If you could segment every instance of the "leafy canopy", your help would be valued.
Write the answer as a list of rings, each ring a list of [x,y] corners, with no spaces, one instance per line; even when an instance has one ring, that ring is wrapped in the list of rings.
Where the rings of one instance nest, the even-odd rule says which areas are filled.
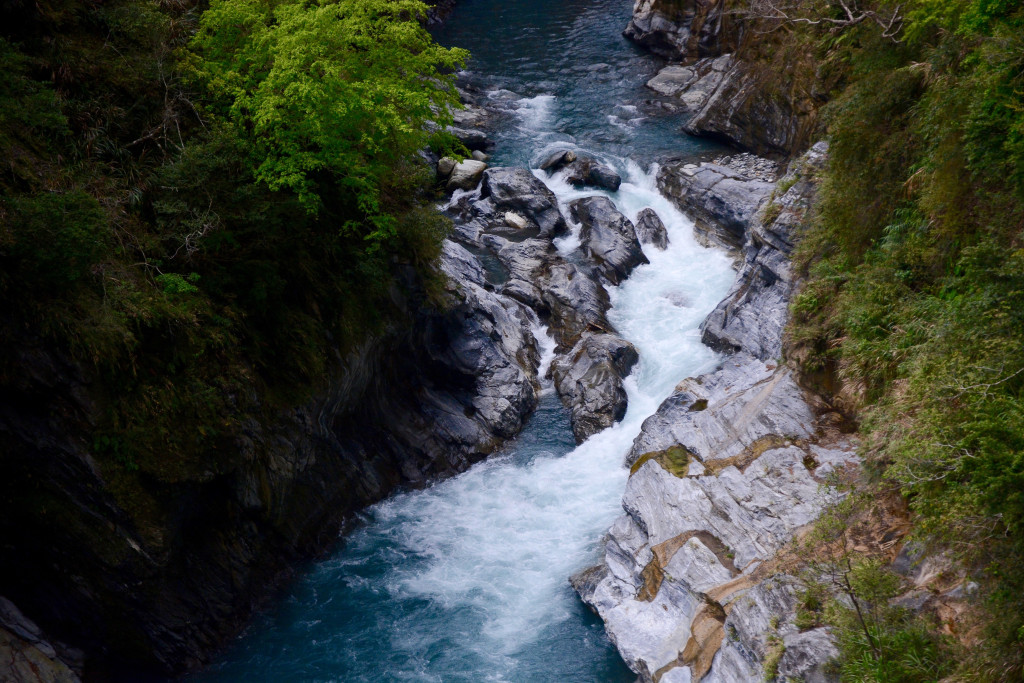
[[[365,221],[349,220],[344,227],[376,242],[394,235],[395,223],[382,202],[380,187],[390,171],[428,144],[436,128],[450,122],[450,109],[460,106],[450,73],[465,62],[466,51],[438,46],[417,20],[428,8],[418,0],[213,0],[191,45],[193,74],[208,88],[209,112],[232,122],[251,149],[256,178],[275,190],[293,190],[310,213],[318,212],[331,190],[353,198]]]

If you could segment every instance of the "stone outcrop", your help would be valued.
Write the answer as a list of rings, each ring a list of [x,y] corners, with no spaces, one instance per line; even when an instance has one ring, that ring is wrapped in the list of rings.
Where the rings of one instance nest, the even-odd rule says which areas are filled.
[[[654,77],[647,82],[646,86],[660,94],[677,98],[687,111],[695,112],[700,111],[717,91],[733,64],[732,55],[724,55],[720,57],[703,59],[689,66],[673,65],[666,66]]]
[[[723,52],[723,39],[727,40],[732,32],[728,29],[733,19],[726,10],[724,0],[635,0],[632,19],[624,31],[624,35],[655,53],[668,59],[678,60],[692,55],[697,57],[716,56]]]
[[[454,199],[446,209],[455,222],[455,239],[485,259],[495,259],[508,277],[491,283],[495,291],[532,309],[547,324],[556,342],[556,357],[550,369],[555,388],[568,411],[577,443],[623,418],[628,402],[623,381],[638,360],[637,350],[617,335],[606,317],[610,304],[604,283],[620,283],[636,266],[647,262],[631,222],[617,210],[607,196],[588,197],[572,203],[569,210],[581,226],[582,262],[569,262],[553,247],[554,228],[542,229],[538,221],[553,227],[558,206],[553,194],[526,168],[496,168],[486,171],[480,196],[466,195]],[[565,150],[553,153],[542,165],[557,171],[580,160],[575,152]],[[654,216],[647,218],[655,240],[665,240],[663,224],[659,236]]]
[[[708,244],[714,244],[732,250],[742,247],[760,209],[767,201],[774,187],[771,183],[746,176],[742,171],[712,163],[669,162],[660,168],[657,177],[658,187],[677,207],[695,221],[697,238]]]
[[[768,67],[755,62],[734,58],[723,73],[714,72],[714,63],[693,65],[695,69],[710,69],[714,75],[712,83],[702,79],[694,84],[702,102],[683,128],[687,133],[722,140],[756,154],[784,157],[806,148],[807,138],[816,121],[813,115],[817,106],[814,102],[780,90]],[[682,92],[681,97],[685,102],[689,96],[688,92]]]
[[[798,86],[779,80],[781,65],[770,64],[774,50],[769,47],[780,40],[778,36],[750,24],[756,22],[721,0],[636,0],[633,16],[624,34],[654,52],[674,62],[649,81],[648,86],[659,94],[677,99],[691,115],[683,129],[690,134],[715,138],[756,154],[787,158],[807,148],[817,132],[817,111],[824,102],[828,87],[819,87],[811,80]]]
[[[717,370],[682,382],[644,424],[626,460],[632,469],[623,498],[623,514],[608,531],[602,563],[571,578],[577,593],[604,619],[609,635],[628,665],[647,683],[763,680],[765,661],[777,658],[775,677],[829,681],[826,664],[837,653],[826,628],[801,631],[793,623],[799,580],[785,574],[781,558],[788,544],[840,495],[824,483],[832,472],[856,462],[855,442],[820,423],[790,369],[776,360],[786,316],[785,306],[766,306],[774,300],[785,301],[792,289],[778,276],[757,284],[752,280],[759,270],[770,267],[780,274],[791,248],[794,229],[802,218],[813,189],[813,173],[826,151],[817,146],[793,171],[783,209],[759,229],[747,221],[745,261],[734,288],[717,312],[725,310],[723,327],[735,342]],[[724,209],[716,215],[735,216],[746,211],[723,200]]]
[[[809,208],[813,179],[824,163],[827,147],[825,143],[818,143],[794,165],[779,187],[789,187],[781,196],[775,196],[756,220],[752,221],[744,251],[744,262],[736,281],[727,296],[716,308],[702,326],[702,340],[714,349],[727,351],[742,349],[762,360],[777,359],[782,356],[782,334],[787,318],[787,311],[794,284],[789,259],[794,246],[795,233]]]
[[[79,683],[82,665],[82,653],[48,641],[45,635],[37,625],[22,614],[14,604],[5,598],[0,597],[0,681],[7,683]]]

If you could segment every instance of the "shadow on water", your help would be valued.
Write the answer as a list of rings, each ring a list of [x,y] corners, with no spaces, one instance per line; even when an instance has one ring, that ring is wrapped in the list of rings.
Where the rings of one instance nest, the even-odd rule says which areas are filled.
[[[612,323],[640,350],[641,362],[627,382],[630,409],[622,422],[576,446],[565,410],[549,385],[525,430],[500,453],[463,474],[421,490],[400,492],[366,510],[336,553],[309,568],[217,663],[189,679],[198,683],[323,681],[354,682],[630,682],[635,679],[619,658],[599,622],[573,595],[566,578],[597,561],[602,533],[621,512],[620,499],[628,475],[622,460],[640,426],[681,379],[713,367],[717,357],[700,343],[699,323],[728,290],[733,274],[729,258],[695,244],[691,223],[657,193],[648,165],[659,157],[710,154],[717,148],[681,134],[679,117],[666,116],[643,85],[662,64],[620,36],[631,14],[632,0],[462,0],[436,36],[441,43],[466,47],[474,54],[466,79],[482,96],[509,101],[510,117],[491,132],[497,144],[492,163],[525,165],[556,143],[566,143],[606,158],[624,174],[623,187],[608,196],[632,219],[642,207],[654,206],[668,227],[671,243],[668,251],[648,253],[652,264],[639,268],[624,285],[610,290]],[[581,193],[556,178],[545,180],[563,203]],[[494,258],[484,263],[493,285],[509,276]]]

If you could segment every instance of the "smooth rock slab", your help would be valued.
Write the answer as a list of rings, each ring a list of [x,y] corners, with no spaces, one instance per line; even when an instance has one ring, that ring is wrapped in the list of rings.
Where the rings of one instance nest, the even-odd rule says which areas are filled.
[[[714,164],[697,165],[671,162],[659,170],[657,180],[659,189],[682,211],[694,219],[698,237],[728,249],[739,249],[746,242],[747,234],[757,213],[774,188],[774,184],[746,177],[732,169]]]

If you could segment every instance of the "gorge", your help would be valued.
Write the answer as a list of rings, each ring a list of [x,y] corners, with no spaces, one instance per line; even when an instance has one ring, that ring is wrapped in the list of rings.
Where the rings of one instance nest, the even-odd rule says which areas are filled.
[[[27,27],[24,40],[0,35],[0,60],[11,76],[0,110],[0,147],[11,160],[0,209],[0,341],[0,552],[0,681],[636,681],[640,683],[881,680],[1009,680],[1023,665],[1014,601],[1020,430],[1020,208],[1014,194],[1016,76],[1006,49],[1022,10],[964,0],[944,14],[925,2],[661,0],[442,0],[429,8],[413,0],[307,3],[216,0],[133,14],[137,0],[113,0],[111,7],[2,9]],[[954,52],[988,55],[949,65]],[[139,63],[129,84],[121,62]]]

